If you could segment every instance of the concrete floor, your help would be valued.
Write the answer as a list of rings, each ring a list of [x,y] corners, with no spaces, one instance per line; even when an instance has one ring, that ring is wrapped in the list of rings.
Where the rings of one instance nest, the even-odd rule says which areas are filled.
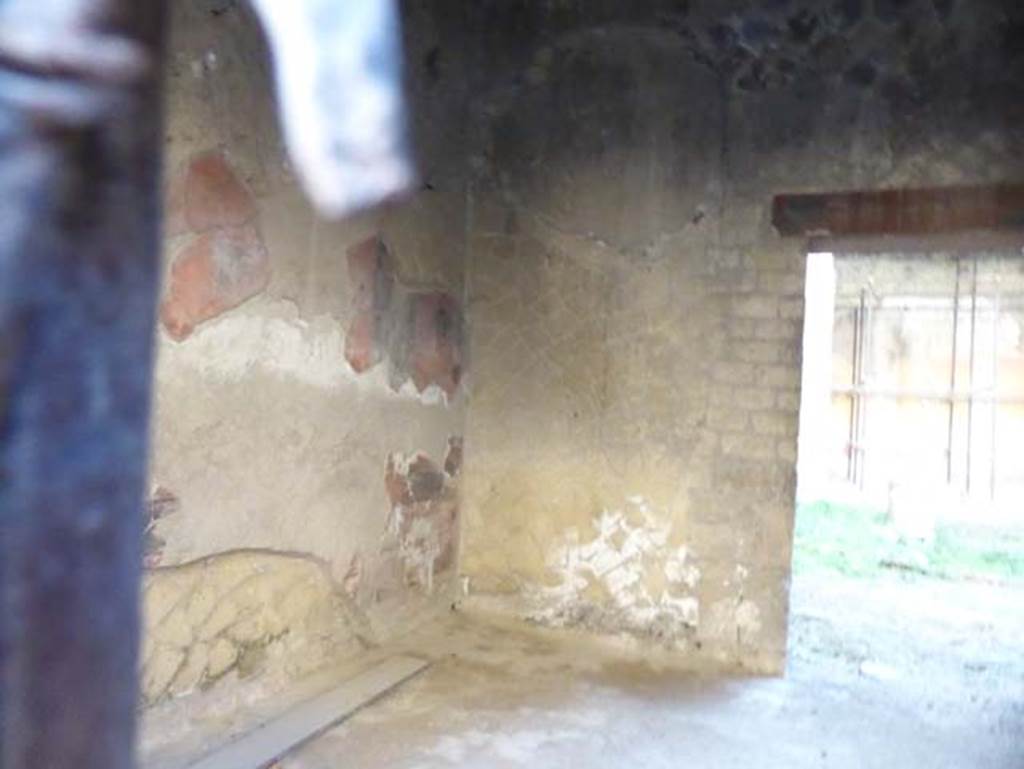
[[[282,769],[394,768],[415,769],[554,767],[701,767],[763,769],[909,767],[925,769],[1022,769],[1024,756],[1024,589],[891,579],[883,583],[854,583],[838,578],[818,577],[795,584],[790,670],[784,679],[736,680],[658,671],[644,664],[624,664],[599,653],[583,653],[558,638],[521,629],[473,624],[457,615],[410,642],[409,649],[437,657],[431,670],[282,761]]]

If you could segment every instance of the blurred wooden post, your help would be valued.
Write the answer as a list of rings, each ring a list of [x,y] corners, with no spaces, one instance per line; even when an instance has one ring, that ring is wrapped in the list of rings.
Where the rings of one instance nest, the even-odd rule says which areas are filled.
[[[159,268],[161,117],[160,96],[165,0],[5,0],[0,3],[0,768],[5,769],[129,769],[134,763],[141,525],[141,509],[145,490],[154,324]]]

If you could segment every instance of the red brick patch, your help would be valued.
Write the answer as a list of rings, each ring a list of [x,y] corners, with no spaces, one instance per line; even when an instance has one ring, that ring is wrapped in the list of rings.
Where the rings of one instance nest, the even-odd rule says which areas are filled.
[[[353,288],[354,316],[350,324],[346,341],[346,359],[355,373],[363,373],[387,358],[390,362],[390,382],[396,390],[411,378],[420,394],[435,384],[451,396],[458,389],[462,373],[461,348],[462,320],[460,307],[453,297],[443,292],[412,292],[398,281],[390,253],[381,239],[375,236],[350,248],[347,254],[349,273]]]
[[[210,152],[194,158],[188,167],[184,193],[185,220],[192,232],[201,233],[215,229],[239,227],[253,220],[257,212],[253,196],[237,176],[222,154],[218,152]]]
[[[187,338],[198,325],[242,303],[265,289],[269,282],[269,257],[257,225],[257,208],[253,196],[236,174],[222,153],[215,151],[198,155],[169,182],[165,202],[165,236],[191,235],[173,261],[161,311],[161,320],[169,335],[178,342]]]
[[[414,297],[412,343],[410,362],[411,375],[418,390],[422,392],[433,384],[439,385],[448,395],[453,395],[458,388],[461,378],[460,325],[458,305],[450,295],[438,292],[419,294]]]
[[[387,249],[379,238],[373,237],[350,248],[347,254],[349,273],[354,288],[353,301],[356,313],[351,323],[346,340],[346,359],[355,372],[364,373],[383,359],[382,343],[384,318],[389,309],[395,280]]]
[[[379,361],[379,356],[376,344],[376,324],[374,316],[371,312],[360,312],[354,317],[347,334],[345,354],[349,364],[356,373],[364,373]]]
[[[221,230],[199,236],[185,247],[175,258],[171,271],[168,291],[161,308],[161,321],[172,339],[180,341],[188,337],[198,325],[236,307],[265,289],[269,281],[269,256],[261,237],[254,226]]]
[[[386,247],[378,237],[374,236],[350,248],[347,253],[349,274],[354,288],[353,302],[357,309],[364,310],[379,306],[384,297],[378,297],[378,285],[382,280],[389,283],[392,278],[389,274],[388,255]]]

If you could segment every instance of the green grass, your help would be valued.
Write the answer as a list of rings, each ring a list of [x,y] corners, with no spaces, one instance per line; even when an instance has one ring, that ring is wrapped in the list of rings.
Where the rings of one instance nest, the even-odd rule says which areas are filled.
[[[873,577],[887,571],[906,571],[946,579],[976,578],[1002,580],[1024,580],[1024,527],[1011,530],[980,526],[940,525],[932,543],[902,540],[884,511],[859,508],[823,502],[798,506],[794,550],[794,570],[804,573],[820,571],[833,572],[855,577]]]

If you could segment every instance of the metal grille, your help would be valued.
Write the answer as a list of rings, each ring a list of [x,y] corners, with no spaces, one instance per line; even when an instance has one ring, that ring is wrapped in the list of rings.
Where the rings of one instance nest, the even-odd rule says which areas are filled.
[[[833,473],[863,488],[910,475],[919,482],[947,484],[970,496],[995,498],[1000,491],[1024,490],[1024,269],[1024,260],[1007,255],[927,256],[927,269],[915,275],[912,259],[867,259],[855,267],[848,262],[859,257],[837,258],[840,285],[835,317],[833,372],[833,432],[844,448]]]

